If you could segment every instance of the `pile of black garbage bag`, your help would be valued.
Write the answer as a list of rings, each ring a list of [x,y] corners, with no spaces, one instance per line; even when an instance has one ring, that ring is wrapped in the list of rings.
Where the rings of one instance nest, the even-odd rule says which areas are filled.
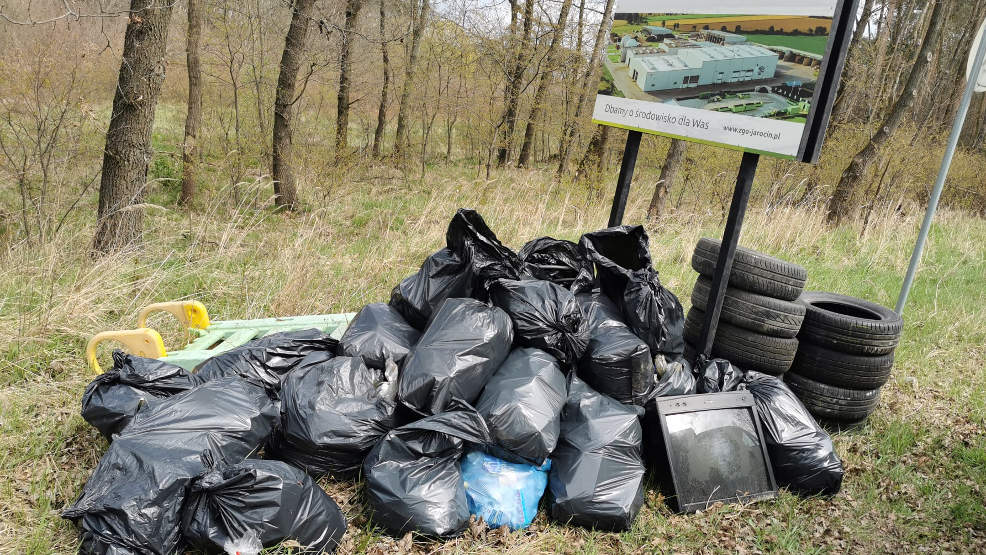
[[[446,244],[392,290],[389,302],[365,305],[338,341],[315,329],[272,334],[215,356],[191,372],[165,362],[116,353],[113,368],[90,383],[83,397],[82,416],[112,442],[78,498],[62,513],[81,527],[81,553],[172,553],[188,547],[210,552],[255,552],[289,538],[314,551],[334,551],[346,530],[345,516],[314,479],[363,480],[374,524],[397,536],[410,532],[434,538],[452,537],[466,530],[471,514],[471,485],[463,479],[460,462],[468,452],[483,451],[494,461],[524,465],[549,476],[538,488],[548,516],[556,522],[614,531],[629,529],[643,503],[647,448],[655,433],[655,398],[746,389],[755,397],[778,484],[805,495],[837,493],[843,470],[830,439],[780,380],[754,372],[744,372],[722,360],[690,362],[683,357],[683,309],[677,298],[660,283],[643,227],[622,226],[585,234],[578,243],[545,237],[533,240],[516,253],[502,244],[477,212],[462,208],[447,227]],[[515,484],[497,482],[492,471],[482,487],[503,487],[507,498]]]

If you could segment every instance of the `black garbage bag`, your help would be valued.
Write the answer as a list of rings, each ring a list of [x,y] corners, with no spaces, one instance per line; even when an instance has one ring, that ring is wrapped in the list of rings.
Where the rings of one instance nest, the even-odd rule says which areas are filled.
[[[639,408],[623,404],[594,391],[577,378],[570,381],[568,398],[563,412],[561,438],[553,455],[548,485],[550,515],[554,520],[602,530],[617,531],[629,529],[643,503],[643,479],[645,470],[641,453],[642,430],[638,417]]]
[[[338,479],[348,479],[356,476],[367,453],[384,434],[394,427],[394,401],[382,398],[377,389],[383,376],[379,371],[367,368],[359,357],[337,357],[330,360],[296,369],[286,375],[281,389],[280,426],[273,436],[267,450],[267,457],[288,462],[317,477],[328,474]]]
[[[817,423],[805,407],[780,378],[753,371],[748,371],[740,387],[747,389],[754,397],[761,423],[774,475],[778,485],[802,495],[834,495],[840,490],[844,472],[842,463],[836,452],[830,436]]]
[[[512,351],[487,384],[477,402],[476,409],[486,420],[493,438],[499,448],[494,454],[505,459],[541,466],[556,447],[560,432],[560,416],[567,397],[566,379],[557,360],[546,352],[535,348],[519,348]]]
[[[366,459],[363,467],[368,503],[373,513],[373,521],[398,537],[412,531],[431,537],[449,537],[461,533],[468,524],[470,513],[459,462],[467,448],[484,447],[492,441],[484,419],[472,408],[456,400],[447,412],[431,416],[391,431],[375,446]]]
[[[363,307],[351,323],[340,340],[338,350],[339,355],[353,357],[360,356],[368,367],[383,370],[387,360],[391,360],[400,367],[409,353],[420,337],[420,332],[408,323],[397,310],[384,303],[373,303]]]
[[[444,248],[426,258],[418,272],[402,280],[392,291],[389,305],[394,308],[416,329],[423,330],[434,312],[449,298],[462,298],[471,296],[473,276],[468,261],[461,258],[450,249]]]
[[[571,290],[572,286],[580,276],[587,276],[591,280],[593,273],[592,264],[575,243],[565,240],[560,240],[549,237],[542,237],[526,243],[519,252],[520,257],[526,265],[527,270],[537,279],[550,281]]]
[[[603,292],[619,307],[626,323],[633,333],[646,343],[654,355],[659,353],[673,355],[682,353],[684,348],[684,315],[682,307],[676,296],[661,285],[657,271],[653,268],[648,246],[648,237],[642,226],[620,226],[585,234],[579,244],[596,266],[597,279]]]
[[[237,376],[267,388],[270,394],[276,399],[280,386],[280,379],[302,360],[312,353],[322,354],[325,359],[333,357],[338,344],[337,340],[317,329],[310,329],[275,333],[256,339],[203,361],[196,369],[196,374],[201,381],[208,381],[225,376]]]
[[[514,336],[518,345],[542,349],[556,358],[566,368],[576,363],[583,355],[589,341],[588,325],[580,307],[573,294],[559,285],[543,280],[498,280],[491,285],[490,294],[492,303],[505,311],[513,322]]]
[[[511,319],[503,310],[472,299],[448,299],[435,314],[428,328],[412,351],[399,378],[397,397],[400,403],[420,414],[437,414],[444,411],[454,397],[468,403],[474,403],[488,380],[509,354],[513,336]]]
[[[118,350],[112,354],[114,364],[113,368],[98,376],[88,385],[83,396],[81,414],[86,421],[101,432],[108,439],[112,439],[112,435],[120,432],[129,424],[139,409],[156,403],[160,400],[187,391],[200,384],[200,379],[179,366],[159,360],[130,355]]]
[[[618,306],[598,288],[589,291],[579,292],[576,296],[590,329],[590,335],[595,328],[615,326],[620,327],[627,327]]]
[[[707,359],[704,355],[700,355],[696,361],[696,365],[698,374],[697,393],[714,393],[735,391],[742,381],[744,373],[727,360],[719,358]]]
[[[682,356],[669,361],[663,355],[659,355],[656,360],[657,364],[661,366],[661,373],[656,386],[649,398],[696,394],[698,385],[696,378],[689,363]]]
[[[234,465],[217,467],[206,471],[193,480],[182,515],[183,537],[188,544],[206,552],[254,554],[288,539],[296,540],[306,552],[335,552],[346,530],[346,519],[335,501],[302,471],[280,461],[248,459]]]
[[[615,304],[597,290],[593,295],[580,294],[590,327],[588,348],[578,364],[578,374],[590,387],[623,403],[643,405],[655,385],[655,369],[651,352],[647,345],[630,330],[621,320],[621,316]]]
[[[471,209],[459,209],[449,224],[446,235],[447,247],[457,254],[461,260],[467,261],[471,269],[473,277],[472,297],[483,301],[487,300],[488,291],[493,282],[499,279],[509,279],[513,280],[528,279],[532,277],[518,255],[500,242],[479,213]]]
[[[84,487],[78,499],[62,513],[63,517],[78,522],[82,531],[81,554],[128,553],[172,554],[179,549],[181,537],[179,526],[182,506],[191,480],[209,467],[201,455],[208,449],[217,460],[234,465],[257,451],[264,443],[276,423],[277,414],[273,404],[263,388],[237,377],[225,377],[204,384],[141,410],[127,428],[117,435]]]

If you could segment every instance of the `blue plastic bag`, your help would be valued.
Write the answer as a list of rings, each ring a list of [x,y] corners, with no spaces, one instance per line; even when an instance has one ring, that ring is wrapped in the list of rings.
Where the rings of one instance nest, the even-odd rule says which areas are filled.
[[[470,513],[482,518],[490,528],[498,528],[505,525],[512,530],[524,529],[530,525],[537,513],[538,505],[547,485],[547,474],[552,462],[548,460],[541,466],[511,463],[479,451],[473,451],[466,454],[461,463],[461,467]]]

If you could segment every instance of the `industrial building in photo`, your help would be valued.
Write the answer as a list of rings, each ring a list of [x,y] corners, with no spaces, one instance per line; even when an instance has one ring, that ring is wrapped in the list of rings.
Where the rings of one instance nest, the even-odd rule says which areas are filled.
[[[658,47],[646,47],[626,48],[620,57],[625,59],[631,79],[645,92],[743,82],[773,78],[777,70],[778,54],[761,46],[739,43],[721,45],[703,41],[666,41]],[[731,41],[734,37],[722,37]]]

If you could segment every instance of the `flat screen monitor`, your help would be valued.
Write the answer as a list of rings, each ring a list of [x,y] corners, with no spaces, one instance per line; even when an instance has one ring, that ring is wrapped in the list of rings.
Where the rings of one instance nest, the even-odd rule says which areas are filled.
[[[665,472],[665,483],[670,481],[672,500],[680,512],[691,512],[704,509],[716,502],[746,502],[776,497],[777,488],[771,469],[752,395],[747,392],[733,392],[673,397],[658,399],[657,404],[666,459],[662,466]]]

